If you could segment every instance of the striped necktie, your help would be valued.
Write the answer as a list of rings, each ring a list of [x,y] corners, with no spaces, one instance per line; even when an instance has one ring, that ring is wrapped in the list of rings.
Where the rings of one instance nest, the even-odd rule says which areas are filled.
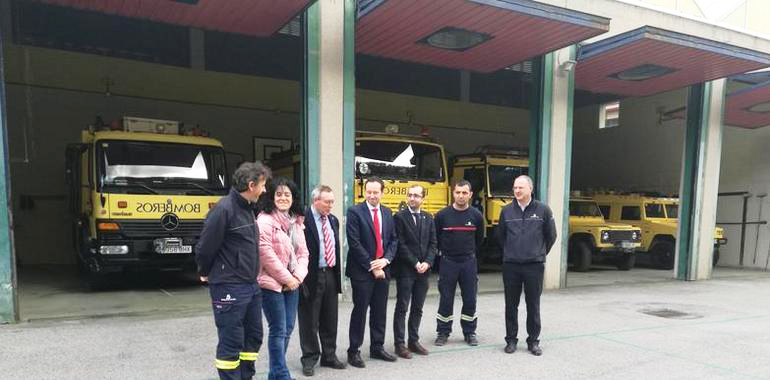
[[[333,244],[332,237],[329,228],[329,224],[327,216],[323,215],[321,217],[321,220],[324,244],[324,254],[328,268],[334,267],[336,258],[335,255],[335,250]]]

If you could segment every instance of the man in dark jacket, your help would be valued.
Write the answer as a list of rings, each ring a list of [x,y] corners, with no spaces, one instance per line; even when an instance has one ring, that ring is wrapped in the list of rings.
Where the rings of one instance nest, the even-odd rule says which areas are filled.
[[[346,229],[349,249],[347,257],[346,274],[350,279],[353,299],[353,309],[351,313],[349,333],[348,363],[357,368],[365,367],[359,351],[364,336],[367,309],[369,310],[370,342],[370,357],[390,362],[395,361],[396,357],[384,350],[384,342],[390,271],[389,265],[395,257],[397,245],[397,238],[391,210],[379,203],[384,190],[384,181],[373,176],[365,181],[364,189],[366,202],[350,207],[347,212]]]
[[[240,165],[233,175],[233,187],[228,195],[222,198],[208,214],[196,250],[196,260],[201,280],[208,283],[219,340],[217,347],[215,363],[220,379],[251,379],[255,373],[255,364],[262,341],[261,304],[261,293],[256,281],[259,266],[258,239],[259,233],[252,207],[263,192],[265,183],[270,175],[270,170],[258,162],[247,162]]]
[[[413,185],[408,190],[407,199],[409,207],[398,212],[394,217],[398,239],[398,248],[392,267],[392,273],[396,281],[397,296],[393,322],[395,349],[397,355],[406,359],[411,358],[411,352],[426,356],[429,352],[420,344],[418,332],[422,314],[422,310],[429,286],[428,280],[430,272],[437,250],[437,243],[436,232],[433,219],[429,214],[421,210],[425,189],[419,185]],[[408,347],[405,343],[405,319],[411,301],[408,324],[408,330],[409,336]]]
[[[336,349],[338,314],[338,296],[341,292],[339,225],[339,221],[331,212],[335,199],[331,187],[321,185],[312,190],[311,199],[312,204],[305,213],[305,237],[309,254],[308,274],[301,286],[298,311],[300,343],[302,354],[301,360],[304,376],[313,376],[319,359],[321,366],[337,369],[343,369],[347,366],[336,357]]]
[[[516,200],[501,210],[497,232],[500,246],[503,247],[503,277],[505,298],[506,342],[505,353],[512,353],[516,350],[518,326],[517,311],[523,286],[527,311],[527,340],[528,350],[537,357],[543,353],[539,345],[539,335],[541,330],[540,313],[540,298],[543,288],[543,279],[545,258],[556,240],[556,228],[552,212],[548,206],[532,198],[533,183],[530,177],[523,175],[515,179],[513,189]]]

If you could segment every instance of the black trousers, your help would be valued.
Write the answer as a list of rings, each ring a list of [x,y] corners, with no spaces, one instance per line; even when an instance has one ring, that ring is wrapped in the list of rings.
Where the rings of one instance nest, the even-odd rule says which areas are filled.
[[[367,309],[369,313],[370,343],[370,352],[383,349],[386,324],[387,301],[389,290],[389,279],[376,280],[374,278],[365,280],[351,280],[351,284],[353,300],[353,309],[351,313],[349,332],[349,339],[350,345],[348,349],[348,354],[353,354],[358,353],[363,342],[363,338],[367,319]]]
[[[452,330],[454,302],[457,284],[460,288],[462,301],[460,324],[464,335],[475,333],[477,326],[477,316],[476,312],[478,277],[478,272],[475,255],[464,259],[452,259],[442,256],[442,262],[439,272],[438,286],[440,297],[437,319],[437,333],[449,336]]]
[[[509,263],[503,263],[503,279],[505,299],[506,343],[517,342],[518,324],[518,307],[523,288],[525,297],[527,313],[526,323],[528,336],[527,343],[538,342],[541,330],[540,309],[540,298],[543,289],[544,263],[527,263],[523,264]]]
[[[314,366],[320,358],[324,361],[333,361],[336,357],[336,347],[338,316],[338,306],[337,279],[334,271],[330,269],[319,269],[314,294],[310,295],[310,290],[303,285],[299,297],[298,316],[300,343],[302,354],[301,361],[304,366]]]
[[[405,326],[407,309],[409,309],[408,330],[408,339],[410,343],[419,341],[419,336],[418,331],[423,313],[422,309],[424,304],[429,286],[428,279],[430,274],[426,273],[424,274],[418,274],[417,277],[396,277],[396,282],[397,298],[394,313],[393,327],[394,333],[394,342],[396,345],[405,343]]]

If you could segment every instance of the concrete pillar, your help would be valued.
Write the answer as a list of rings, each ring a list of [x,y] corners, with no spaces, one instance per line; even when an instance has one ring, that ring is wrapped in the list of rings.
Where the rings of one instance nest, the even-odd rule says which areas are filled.
[[[558,238],[547,257],[546,263],[544,285],[546,289],[556,289],[566,287],[566,280],[568,236],[568,208],[571,168],[573,95],[574,91],[574,63],[576,51],[574,45],[544,55],[535,66],[536,85],[539,89],[536,103],[532,109],[532,122],[530,134],[530,172],[535,182],[535,198],[545,202],[552,210],[556,222]]]
[[[308,191],[321,182],[334,189],[336,201],[332,212],[342,220],[341,224],[343,256],[346,256],[347,246],[344,236],[344,217],[346,209],[353,204],[353,180],[355,117],[354,49],[355,17],[356,0],[320,0],[306,10],[305,21],[306,68],[304,90],[306,111],[303,133],[303,160],[306,176],[305,184]]]
[[[710,82],[691,86],[688,94],[687,115],[681,178],[678,234],[674,272],[674,277],[681,280],[702,280],[711,278],[712,261],[721,157],[723,128],[723,105],[725,96],[726,80],[720,79]]]
[[[7,30],[4,25],[0,25],[0,323],[10,323],[18,320],[16,271],[13,241],[11,206],[9,159],[8,150],[5,82],[4,61],[4,36],[3,31]],[[4,16],[0,23],[4,24],[7,20]]]

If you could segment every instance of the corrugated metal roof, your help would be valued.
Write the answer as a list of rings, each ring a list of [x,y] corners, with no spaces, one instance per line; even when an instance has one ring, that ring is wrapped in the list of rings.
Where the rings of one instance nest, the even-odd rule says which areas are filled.
[[[646,96],[732,75],[770,66],[770,55],[728,44],[647,26],[580,47],[578,62],[576,70],[576,88],[597,93],[608,93],[624,96]],[[667,74],[644,80],[621,80],[612,75],[644,64],[674,69]]]
[[[256,36],[268,36],[273,34],[309,4],[311,0],[189,0],[182,1],[167,0],[41,0],[46,3],[128,17],[146,19],[165,23],[188,26],[209,30]]]
[[[435,1],[395,0],[359,0],[359,16],[356,33],[356,50],[360,53],[438,66],[482,72],[492,72],[539,55],[570,45],[605,32],[609,29],[609,19],[566,9],[524,0],[451,0]],[[420,41],[447,26],[489,35],[490,39],[476,46],[463,51],[436,48]]]

